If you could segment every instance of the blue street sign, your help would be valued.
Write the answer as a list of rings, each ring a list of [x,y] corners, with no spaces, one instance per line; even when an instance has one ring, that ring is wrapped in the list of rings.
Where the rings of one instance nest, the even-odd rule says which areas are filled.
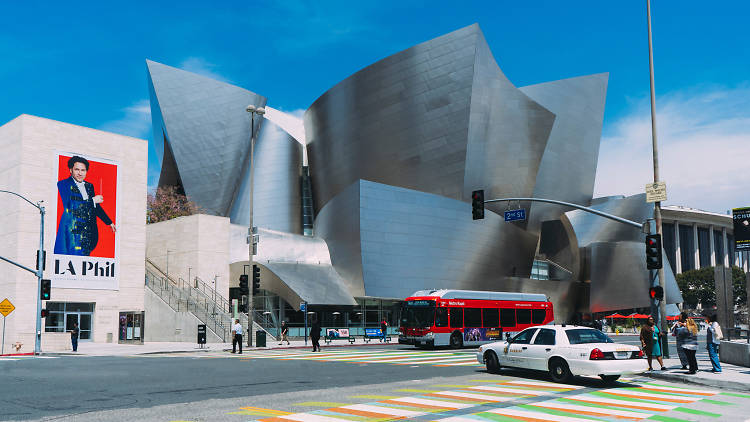
[[[505,221],[521,221],[526,219],[526,210],[524,209],[518,209],[514,210],[504,211],[504,217]]]

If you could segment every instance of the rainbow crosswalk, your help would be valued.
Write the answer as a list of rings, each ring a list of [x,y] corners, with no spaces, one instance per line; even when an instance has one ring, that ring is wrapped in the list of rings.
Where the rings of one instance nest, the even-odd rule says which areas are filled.
[[[255,351],[241,355],[240,359],[264,359],[321,361],[363,363],[384,363],[396,365],[411,365],[454,366],[481,366],[476,360],[475,351],[431,351],[409,350],[375,350],[351,349],[347,350],[334,350],[314,353],[306,350],[287,350]]]
[[[743,406],[739,403],[721,402],[720,391],[642,382],[621,383],[622,387],[598,389],[533,380],[515,379],[494,381],[478,380],[474,383],[462,385],[436,385],[415,395],[403,396],[386,396],[379,400],[363,403],[353,403],[296,413],[250,407],[245,407],[229,414],[262,416],[255,422],[280,422],[299,421],[322,422],[361,421],[374,422],[409,419],[452,422],[501,421],[549,421],[568,422],[660,420],[674,422],[701,419],[718,419],[723,415],[700,409],[709,404]],[[750,405],[750,395],[734,394],[736,400],[744,400],[744,406]]]

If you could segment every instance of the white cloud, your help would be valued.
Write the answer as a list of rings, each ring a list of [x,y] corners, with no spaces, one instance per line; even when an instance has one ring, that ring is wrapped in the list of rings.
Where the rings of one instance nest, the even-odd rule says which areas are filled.
[[[122,109],[122,117],[118,119],[106,122],[99,127],[99,129],[107,131],[135,137],[145,139],[149,137],[151,130],[150,102],[146,99],[142,99],[137,101],[129,106]]]
[[[232,82],[220,74],[216,72],[217,65],[214,64],[200,57],[188,57],[180,63],[178,67],[184,70],[204,76],[216,80],[228,83]]]
[[[667,183],[668,204],[686,206],[721,213],[734,207],[750,206],[750,197],[747,178],[750,172],[750,87],[746,84],[733,88],[711,87],[684,91],[658,96],[656,102],[660,179]],[[594,192],[595,196],[642,193],[646,184],[653,181],[650,106],[646,99],[632,107],[628,113],[606,129],[601,144],[596,182]]]

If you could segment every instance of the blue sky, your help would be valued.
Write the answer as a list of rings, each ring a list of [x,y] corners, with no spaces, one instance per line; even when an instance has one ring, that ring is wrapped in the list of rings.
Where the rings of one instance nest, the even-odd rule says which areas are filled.
[[[268,97],[270,106],[287,111],[303,110],[328,88],[360,69],[391,54],[472,23],[478,22],[503,72],[518,86],[606,71],[610,76],[596,191],[596,195],[640,193],[651,178],[651,167],[645,1],[495,1],[481,2],[413,1],[351,2],[261,1],[193,2],[129,2],[119,5],[109,2],[9,2],[3,5],[3,24],[0,33],[0,124],[24,113],[149,139],[151,135],[145,65],[146,58],[230,82]],[[656,1],[652,5],[662,179],[668,183],[669,203],[724,213],[729,208],[750,205],[746,182],[741,182],[750,171],[746,150],[750,142],[750,57],[746,49],[750,3],[742,1],[719,2],[718,6],[696,1]],[[149,183],[153,185],[157,168],[152,165]]]

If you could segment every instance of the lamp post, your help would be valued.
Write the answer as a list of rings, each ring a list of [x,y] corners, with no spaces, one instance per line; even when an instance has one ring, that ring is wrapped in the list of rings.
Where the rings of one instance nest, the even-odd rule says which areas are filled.
[[[651,22],[651,13],[650,0],[646,0],[647,6],[648,49],[649,57],[650,91],[651,118],[652,124],[652,144],[653,166],[653,177],[654,183],[659,182],[659,169],[657,139],[656,119],[655,108],[655,92],[652,39]],[[668,338],[666,335],[668,328],[666,318],[666,304],[667,298],[666,291],[665,274],[663,266],[657,270],[659,285],[664,293],[664,297],[659,304],[659,329],[662,334],[663,342],[662,350],[665,358],[669,358],[668,343]],[[656,233],[662,236],[661,201],[656,201],[654,208],[654,217],[656,228]]]
[[[20,194],[10,191],[4,190],[0,190],[0,192],[15,195],[27,202],[38,209],[40,213],[40,225],[39,246],[37,258],[37,267],[36,271],[29,268],[21,264],[15,262],[7,258],[0,256],[0,259],[17,266],[36,275],[37,277],[37,301],[36,324],[35,343],[34,354],[39,355],[41,351],[41,311],[42,307],[41,290],[41,285],[43,276],[44,264],[44,225],[45,207],[42,205],[43,201],[40,201],[35,204]]]
[[[249,154],[249,229],[250,233],[249,252],[249,264],[252,272],[252,267],[254,259],[254,251],[255,239],[253,231],[253,210],[254,202],[253,197],[254,185],[254,142],[255,144],[254,117],[256,114],[262,117],[265,113],[265,107],[257,107],[251,104],[246,107],[246,111],[250,113],[251,119],[250,156]],[[254,319],[253,296],[253,290],[251,284],[248,294],[248,339],[247,343],[248,347],[252,347],[252,332]]]

